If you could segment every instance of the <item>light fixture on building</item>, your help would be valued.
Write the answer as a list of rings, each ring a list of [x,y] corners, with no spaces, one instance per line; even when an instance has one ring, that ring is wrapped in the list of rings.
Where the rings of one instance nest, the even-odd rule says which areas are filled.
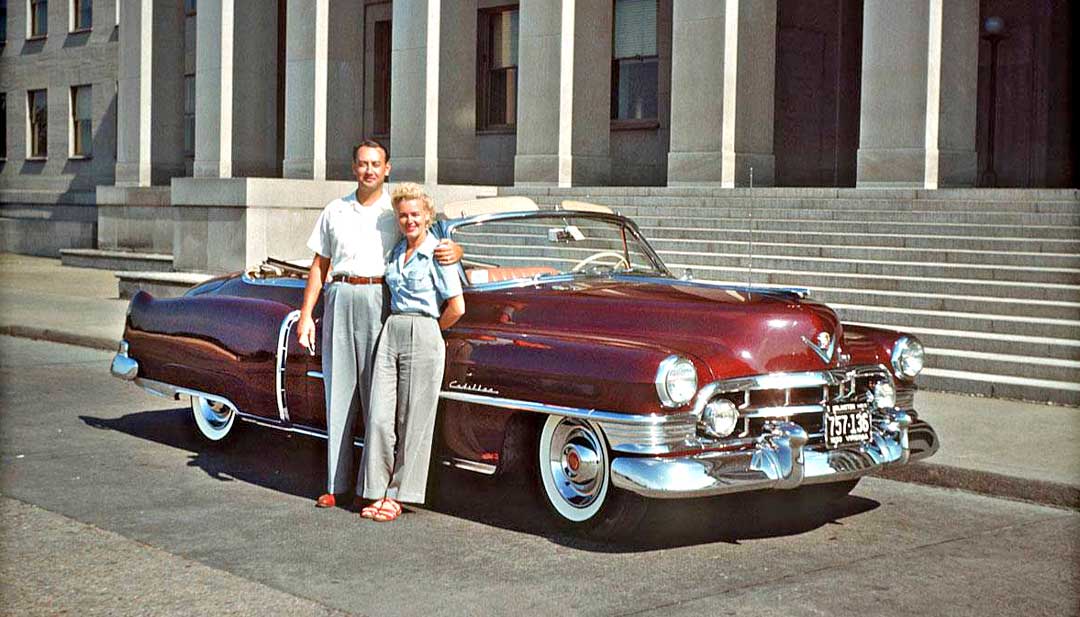
[[[987,134],[987,163],[980,180],[980,186],[988,186],[992,187],[997,185],[997,177],[994,160],[995,150],[997,52],[1000,41],[1006,37],[1004,20],[997,16],[989,16],[983,22],[983,32],[982,37],[990,43],[989,96]]]

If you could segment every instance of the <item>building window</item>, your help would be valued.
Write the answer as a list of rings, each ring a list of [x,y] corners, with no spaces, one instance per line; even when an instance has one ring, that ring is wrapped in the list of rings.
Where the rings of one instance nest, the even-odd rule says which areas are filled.
[[[619,120],[653,120],[657,119],[658,61],[656,36],[657,0],[616,0],[614,11],[612,74],[611,118]]]
[[[30,158],[47,158],[47,90],[33,90],[28,92],[27,104],[28,103],[29,130],[28,149]]]
[[[516,109],[518,64],[518,29],[519,13],[516,5],[483,10],[478,13],[478,125],[479,129],[515,128],[516,123]]]
[[[0,93],[0,160],[7,160],[7,138],[6,94]]]
[[[196,0],[184,0],[184,7],[185,15],[191,16],[196,14]]]
[[[48,29],[48,9],[46,0],[29,0],[28,9],[29,18],[28,22],[29,28],[28,38],[43,37],[47,35]]]
[[[71,27],[71,31],[81,31],[90,30],[92,26],[92,0],[72,0],[71,11],[71,18],[72,22]]]
[[[189,74],[184,76],[184,153],[186,157],[190,158],[194,157],[195,149],[195,106],[196,84],[195,75]]]
[[[91,86],[84,85],[71,87],[71,157],[89,157],[92,153],[92,103]]]
[[[391,67],[392,22],[388,20],[374,22],[374,77],[373,122],[372,131],[375,136],[388,136],[390,132],[391,78]]]

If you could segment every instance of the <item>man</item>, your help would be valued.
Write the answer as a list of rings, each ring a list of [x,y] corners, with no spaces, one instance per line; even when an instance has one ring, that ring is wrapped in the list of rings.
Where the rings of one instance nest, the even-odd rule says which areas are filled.
[[[312,312],[327,279],[331,281],[324,300],[322,340],[322,362],[326,400],[328,443],[328,469],[327,490],[316,502],[316,507],[334,507],[340,498],[352,492],[355,479],[351,477],[353,462],[352,436],[358,409],[368,410],[375,344],[386,314],[383,280],[385,257],[399,239],[398,225],[384,181],[391,168],[385,148],[375,140],[365,140],[353,149],[353,169],[358,186],[354,193],[331,202],[322,211],[307,244],[315,253],[309,272],[297,332],[299,343],[313,353],[315,348],[315,328]],[[459,261],[462,253],[459,246],[444,239],[434,255],[441,264],[450,265]],[[443,230],[432,228],[438,237]]]

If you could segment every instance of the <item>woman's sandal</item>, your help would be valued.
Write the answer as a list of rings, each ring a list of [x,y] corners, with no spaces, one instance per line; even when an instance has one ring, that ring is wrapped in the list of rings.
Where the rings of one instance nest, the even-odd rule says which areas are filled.
[[[383,500],[372,518],[377,522],[389,522],[393,521],[401,515],[402,511],[401,504],[393,499],[387,498]]]
[[[384,504],[385,499],[380,499],[363,508],[360,512],[361,518],[374,519],[376,515]]]

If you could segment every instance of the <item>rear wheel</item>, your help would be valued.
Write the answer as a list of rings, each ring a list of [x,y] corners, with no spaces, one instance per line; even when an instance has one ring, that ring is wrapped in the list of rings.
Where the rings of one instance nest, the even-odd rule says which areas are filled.
[[[642,498],[611,486],[610,459],[606,441],[600,428],[590,421],[556,416],[549,416],[541,429],[538,442],[538,459],[540,480],[546,503],[558,521],[568,528],[599,537],[609,537],[629,532],[635,528],[645,513],[645,503]]]
[[[200,433],[210,441],[221,441],[229,435],[235,422],[236,414],[234,410],[223,402],[206,398],[201,396],[193,395],[190,399],[194,419]]]

